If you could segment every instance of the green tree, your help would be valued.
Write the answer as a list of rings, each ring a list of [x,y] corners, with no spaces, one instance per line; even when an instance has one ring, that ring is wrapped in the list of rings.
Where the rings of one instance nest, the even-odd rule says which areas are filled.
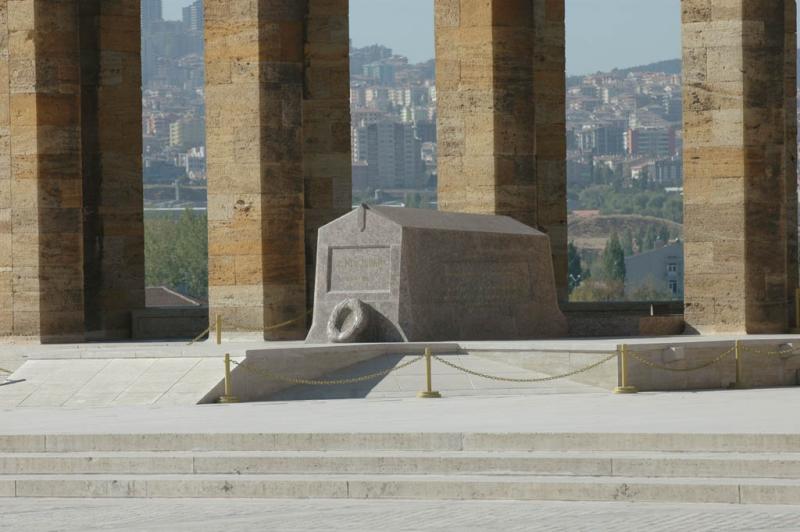
[[[624,282],[626,273],[625,264],[625,257],[623,248],[618,237],[617,233],[613,233],[606,245],[602,259],[603,267],[606,279],[614,281]]]
[[[662,225],[659,230],[658,235],[658,240],[659,240],[665,244],[668,244],[670,239],[670,234],[669,230],[666,225]]]
[[[423,198],[419,192],[413,193],[407,192],[404,197],[404,206],[410,208],[422,208],[423,204]]]
[[[186,210],[176,219],[164,217],[149,218],[145,220],[145,270],[147,286],[164,286],[193,297],[208,298],[208,258],[207,216]]]
[[[571,301],[580,302],[605,302],[622,301],[624,298],[624,284],[619,281],[609,280],[589,279],[576,288],[570,298]]]
[[[653,225],[649,225],[647,229],[645,234],[644,247],[644,251],[654,250],[658,236],[657,231]]]
[[[568,245],[568,288],[570,294],[589,276],[588,271],[583,268],[582,259],[579,250],[571,240]]]
[[[638,302],[669,301],[673,299],[673,297],[667,289],[660,287],[652,277],[648,277],[643,283],[635,288],[628,298],[631,301]]]
[[[634,239],[632,231],[628,227],[623,234],[622,243],[623,248],[625,256],[630,256],[634,254]]]

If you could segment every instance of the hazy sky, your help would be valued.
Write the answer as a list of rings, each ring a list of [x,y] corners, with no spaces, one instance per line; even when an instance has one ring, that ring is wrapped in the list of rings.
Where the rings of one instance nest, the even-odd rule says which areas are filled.
[[[584,73],[642,64],[660,60],[678,58],[680,54],[680,0],[567,0],[567,67],[570,74]],[[412,62],[423,61],[434,56],[433,0],[351,0],[351,36],[355,46],[379,43],[393,48],[395,52],[409,57]],[[164,18],[181,18],[181,9],[193,0],[164,0]]]
[[[193,3],[194,0],[162,0],[164,18],[170,20],[177,20],[182,18],[182,8]]]

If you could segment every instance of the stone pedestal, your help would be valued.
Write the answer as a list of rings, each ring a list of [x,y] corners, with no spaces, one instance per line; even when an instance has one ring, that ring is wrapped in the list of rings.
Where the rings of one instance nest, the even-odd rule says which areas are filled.
[[[362,207],[320,229],[313,326],[306,341],[314,343],[343,340],[331,335],[329,331],[349,328],[362,333],[343,341],[399,341],[510,340],[561,336],[567,333],[566,320],[558,306],[548,236],[508,217],[439,212],[428,210],[381,207]]]

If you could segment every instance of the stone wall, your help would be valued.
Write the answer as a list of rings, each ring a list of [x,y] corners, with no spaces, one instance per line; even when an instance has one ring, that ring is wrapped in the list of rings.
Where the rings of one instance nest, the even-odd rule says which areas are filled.
[[[304,338],[306,328],[307,261],[306,250],[313,250],[316,229],[350,208],[348,5],[347,0],[210,0],[206,1],[207,126],[209,197],[209,259],[211,316],[221,313],[227,329],[258,333],[273,326],[293,319],[293,323],[266,332],[267,339]]]
[[[787,302],[796,283],[796,185],[792,154],[796,132],[794,112],[794,81],[788,65],[795,53],[785,51],[794,41],[796,12],[782,0],[725,1],[713,8],[705,0],[686,0],[682,3],[683,13],[686,300],[686,318],[690,328],[703,333],[728,332],[768,333],[785,332],[788,324]]]
[[[566,297],[566,180],[564,46],[564,3],[541,0],[436,0],[436,21],[439,204],[441,209],[450,211],[509,215],[522,222],[551,234],[560,296]]]

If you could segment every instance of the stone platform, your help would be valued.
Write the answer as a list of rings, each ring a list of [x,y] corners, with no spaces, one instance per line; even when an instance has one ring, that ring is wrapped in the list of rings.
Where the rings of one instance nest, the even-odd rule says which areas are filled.
[[[733,348],[736,341],[741,341],[739,385],[748,387],[795,386],[798,382],[800,336],[787,336],[628,338],[615,339],[407,344],[310,345],[300,342],[227,342],[219,346],[206,342],[189,346],[184,343],[87,344],[64,346],[0,346],[10,369],[19,368],[0,389],[0,406],[52,406],[83,407],[139,405],[185,405],[214,402],[222,395],[223,355],[229,352],[235,361],[232,376],[235,394],[243,401],[366,398],[399,398],[415,396],[424,384],[424,364],[419,362],[381,378],[335,386],[297,386],[265,378],[259,370],[302,379],[348,379],[387,370],[414,360],[428,345],[445,360],[475,372],[500,377],[496,381],[461,372],[438,361],[433,362],[434,387],[449,396],[477,395],[481,396],[608,392],[620,383],[619,360],[613,356],[622,344],[627,345],[629,382],[643,391],[666,390],[727,389],[736,384],[736,358]],[[511,382],[502,379],[538,379],[572,373],[595,364],[599,366],[561,379],[544,382]],[[235,365],[244,361],[249,370]],[[701,367],[696,372],[680,370]]]

